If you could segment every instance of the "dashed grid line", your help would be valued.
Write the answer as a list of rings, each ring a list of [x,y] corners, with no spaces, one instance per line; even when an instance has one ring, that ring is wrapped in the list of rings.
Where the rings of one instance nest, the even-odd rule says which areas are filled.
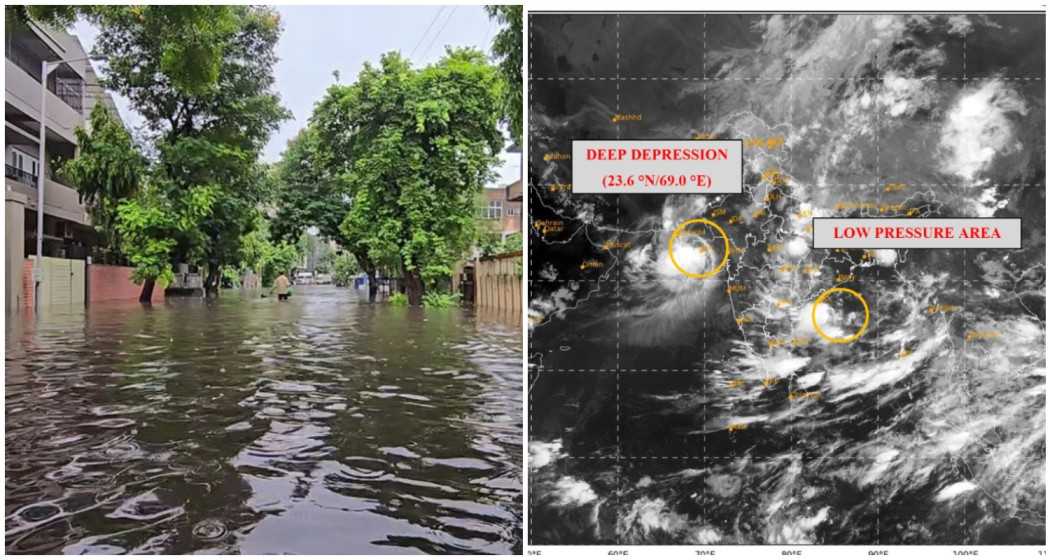
[[[966,314],[968,311],[966,303],[967,297],[967,251],[964,246],[962,263],[963,271],[962,299],[963,317],[963,325],[964,329],[963,334],[962,349],[963,365],[966,366],[966,349],[967,343],[965,334]],[[964,78],[967,74],[967,29],[964,28],[962,32],[962,55],[963,65],[962,69]],[[963,500],[963,539],[969,533],[967,521],[968,511],[968,500]],[[973,391],[971,376],[967,374],[968,386],[968,392],[972,397]]]
[[[707,401],[708,397],[707,392],[706,360],[707,348],[707,332],[708,328],[707,319],[707,303],[705,300],[703,308],[703,340],[701,370],[701,384],[702,418],[701,430],[702,438],[702,455],[707,456],[707,428],[708,418]],[[707,16],[706,12],[703,16],[702,33],[701,66],[701,73],[706,76],[707,44]],[[701,128],[704,133],[710,133],[707,129],[707,81],[701,83],[702,88],[701,93],[702,106],[701,115]],[[707,517],[706,501],[701,493],[701,514],[706,521]],[[706,488],[701,485],[701,492],[705,492]]]
[[[803,81],[830,81],[843,82],[876,81],[877,78],[867,77],[714,77],[661,76],[536,76],[530,77],[530,81],[700,81],[704,82],[713,81],[774,82]],[[989,75],[987,76],[950,77],[927,76],[914,78],[920,81],[974,81],[989,80],[1012,81],[1044,81],[1044,77],[1030,77],[1024,76],[1018,77]]]
[[[880,111],[878,107],[879,101],[879,93],[882,87],[881,81],[876,81],[873,93],[874,102],[873,102],[875,122],[874,130],[875,140],[875,181],[878,185],[882,182],[881,173]],[[881,266],[875,266],[875,294],[873,307],[877,312],[875,327],[875,352],[877,357],[879,353],[879,343],[881,336],[881,311],[878,306],[881,299],[879,290],[880,286],[880,272]],[[876,546],[881,545],[881,489],[877,483],[875,487],[876,523]],[[880,431],[881,425],[879,397],[877,393],[875,398],[876,434]],[[876,52],[874,59],[875,78],[881,79],[878,53]],[[876,203],[880,208],[883,189],[876,189]]]
[[[617,483],[616,494],[616,528],[617,542],[621,540],[620,528],[622,511],[621,496],[623,490],[622,479],[622,467],[620,461],[622,453],[621,442],[621,396],[620,385],[621,379],[619,371],[621,367],[620,356],[622,305],[621,280],[622,274],[622,255],[617,259],[616,296],[616,379],[616,479]],[[621,67],[621,15],[616,14],[616,73],[619,78]],[[621,194],[616,194],[616,230],[621,231]],[[621,113],[621,80],[616,79],[616,114]],[[616,121],[616,135],[618,141],[621,137],[620,120]]]
[[[611,374],[622,373],[626,374],[635,373],[687,373],[694,374],[703,373],[702,369],[676,369],[672,368],[664,369],[639,369],[635,368],[617,369],[608,369],[596,368],[592,369],[582,368],[537,368],[536,371],[540,373],[560,374],[563,373],[607,373]]]
[[[533,535],[534,519],[534,502],[531,469],[528,463],[530,456],[528,448],[532,441],[534,404],[533,399],[533,388],[530,383],[526,388],[528,392],[528,431],[526,443],[526,454],[524,463],[528,484],[527,490],[528,498],[528,515],[526,521],[528,528],[528,536],[526,546],[532,545],[534,541]],[[530,237],[532,232],[533,214],[533,196],[531,165],[531,158],[525,171],[529,186],[528,203],[528,217],[530,225]],[[534,55],[533,28],[533,18],[527,14],[529,33],[528,44],[529,48],[528,75],[532,76]],[[528,136],[532,136],[534,131],[533,124],[533,82],[529,79],[528,88]],[[533,279],[533,252],[527,245],[525,249],[528,254],[528,270],[530,285]],[[528,346],[524,357],[526,362],[530,359],[528,353],[532,348],[532,329],[528,328]],[[531,137],[528,146],[532,147]],[[538,382],[539,377],[537,372],[536,378]]]
[[[558,459],[579,460],[584,461],[588,460],[613,462],[621,460],[629,461],[636,460],[688,460],[715,461],[740,460],[744,459],[749,460],[771,460],[783,458],[779,456],[756,456],[746,455],[722,456],[700,455],[685,455],[675,456],[653,455],[649,456],[643,455],[638,456],[610,455],[587,455],[579,456],[563,455]]]

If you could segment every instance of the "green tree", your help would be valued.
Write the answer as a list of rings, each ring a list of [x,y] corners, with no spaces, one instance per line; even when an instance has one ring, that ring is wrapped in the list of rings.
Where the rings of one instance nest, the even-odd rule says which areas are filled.
[[[203,218],[209,213],[219,190],[212,186],[195,187],[174,197],[160,185],[148,184],[134,197],[123,201],[117,208],[117,228],[123,245],[122,250],[128,257],[134,267],[133,280],[143,284],[139,302],[149,303],[152,298],[152,292],[157,281],[165,284],[171,281],[173,274],[171,257],[179,236],[194,234]]]
[[[270,237],[269,224],[260,214],[255,217],[256,223],[252,229],[240,237],[240,252],[239,267],[242,272],[247,270],[258,274],[261,273],[261,265],[271,245]]]
[[[255,215],[256,222],[249,232],[243,235],[240,241],[240,268],[259,273],[261,285],[266,286],[271,284],[274,278],[281,273],[290,274],[302,257],[302,251],[296,244],[292,244],[282,240],[272,240],[270,231],[269,222],[260,215]]]
[[[321,268],[327,267],[326,258],[331,252],[331,248],[326,240],[309,231],[302,233],[296,245],[301,253],[305,258],[306,268],[315,272],[327,272]]]
[[[329,248],[328,245],[323,245],[324,249],[320,253],[315,266],[315,271],[320,274],[327,274],[332,272],[336,258],[339,257],[337,253]]]
[[[87,128],[76,128],[79,149],[77,157],[66,162],[60,169],[60,173],[69,179],[77,189],[82,203],[86,203],[92,215],[94,226],[103,238],[103,246],[119,248],[121,244],[117,227],[117,210],[120,204],[135,195],[148,170],[147,162],[120,121],[113,117],[102,103],[97,103],[90,114]]]
[[[6,7],[7,22],[24,22],[30,19],[59,27],[69,27],[80,16],[105,32],[110,29],[134,30],[142,42],[151,45],[157,64],[152,69],[142,66],[138,75],[145,81],[162,77],[167,87],[188,93],[198,92],[213,88],[218,79],[225,46],[223,39],[237,27],[237,9],[232,6],[208,5],[150,5],[127,6],[101,5],[35,5]],[[123,59],[120,64],[134,64],[135,60]],[[158,74],[150,75],[145,70],[156,70]]]
[[[261,264],[261,280],[263,285],[271,285],[274,279],[281,274],[285,274],[290,275],[301,258],[301,253],[296,245],[282,241],[270,246],[270,250],[266,254]]]
[[[273,231],[276,238],[291,241],[297,240],[311,226],[317,228],[321,236],[340,241],[341,233],[339,226],[349,207],[349,199],[343,189],[344,185],[332,175],[341,171],[324,158],[335,153],[324,147],[315,127],[308,123],[289,143],[274,171],[275,178]]]
[[[485,8],[490,17],[495,19],[503,26],[493,39],[492,51],[499,62],[499,67],[505,81],[504,100],[506,114],[514,141],[520,146],[522,142],[522,94],[523,72],[523,21],[521,5],[492,5]]]
[[[378,269],[383,264],[372,260],[365,239],[347,237],[340,226],[350,207],[349,183],[344,176],[352,169],[353,148],[347,115],[335,99],[347,87],[334,85],[319,105],[307,126],[290,141],[275,171],[277,184],[275,199],[276,212],[273,224],[275,235],[278,239],[295,240],[309,227],[316,227],[322,236],[335,240],[354,256],[355,262],[369,276],[369,302],[375,302],[378,291]]]
[[[156,181],[173,187],[165,192],[171,196],[203,186],[219,188],[219,193],[194,232],[180,231],[172,255],[174,262],[200,259],[209,272],[204,286],[210,295],[217,293],[222,266],[239,260],[239,242],[253,225],[255,212],[270,185],[265,171],[257,163],[259,155],[271,133],[288,114],[272,90],[275,47],[280,31],[280,20],[271,8],[244,6],[199,6],[200,10],[172,10],[167,5],[140,9],[119,10],[99,16],[100,33],[96,42],[96,52],[107,60],[106,85],[130,99],[133,108],[144,117],[158,155],[154,171]],[[182,47],[168,43],[164,23],[180,27],[188,20],[207,16],[207,21],[192,29]],[[189,68],[173,59],[183,55],[216,63],[212,66]]]
[[[419,306],[425,289],[451,274],[453,264],[468,249],[475,236],[475,199],[482,186],[493,177],[492,170],[504,142],[497,125],[502,114],[503,81],[481,52],[473,49],[450,49],[438,63],[416,71],[397,53],[384,54],[378,67],[367,64],[352,86],[331,86],[312,117],[323,147],[333,152],[326,160],[337,162],[335,176],[346,185],[344,191],[350,198],[350,208],[340,227],[346,246],[365,269],[383,266],[396,266],[404,275],[409,303]]]
[[[353,279],[361,270],[356,261],[353,255],[348,252],[344,252],[336,255],[332,263],[333,273],[333,282],[338,286],[348,286],[353,283]]]

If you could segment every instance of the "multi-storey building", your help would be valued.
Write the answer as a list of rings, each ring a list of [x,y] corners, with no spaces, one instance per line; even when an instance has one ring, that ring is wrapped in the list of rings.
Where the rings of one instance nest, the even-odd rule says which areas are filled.
[[[23,281],[21,271],[25,258],[36,254],[37,217],[42,213],[44,222],[43,256],[85,260],[96,238],[87,208],[80,202],[78,193],[56,171],[62,162],[77,155],[76,129],[82,126],[95,103],[104,103],[115,116],[119,115],[111,97],[101,88],[85,51],[77,37],[63,31],[33,22],[8,22],[5,47],[5,198],[6,213],[5,256],[8,309],[18,305]],[[41,79],[46,80],[45,153],[44,161],[39,160],[39,137],[41,122]],[[44,207],[41,213],[37,207],[37,179],[41,173],[44,177]],[[43,60],[57,66],[45,77],[41,76]]]

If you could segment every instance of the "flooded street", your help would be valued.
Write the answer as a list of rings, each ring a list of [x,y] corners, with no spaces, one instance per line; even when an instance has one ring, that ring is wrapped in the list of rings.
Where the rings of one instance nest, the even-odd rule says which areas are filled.
[[[521,551],[521,334],[518,316],[478,317],[473,311],[412,309],[362,303],[351,289],[303,285],[287,303],[228,290],[217,302],[178,298],[146,309],[136,303],[103,304],[44,312],[39,318],[7,315],[6,388],[6,549],[8,553],[509,553]]]

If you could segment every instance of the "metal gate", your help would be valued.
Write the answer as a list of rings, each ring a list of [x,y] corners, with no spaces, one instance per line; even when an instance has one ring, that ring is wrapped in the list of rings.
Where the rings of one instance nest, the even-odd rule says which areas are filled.
[[[461,295],[461,302],[473,305],[475,302],[475,268],[472,264],[464,266],[459,278],[459,287]]]
[[[86,272],[85,261],[77,260],[43,257],[43,278],[40,288],[41,306],[62,305],[84,305],[85,299]]]

